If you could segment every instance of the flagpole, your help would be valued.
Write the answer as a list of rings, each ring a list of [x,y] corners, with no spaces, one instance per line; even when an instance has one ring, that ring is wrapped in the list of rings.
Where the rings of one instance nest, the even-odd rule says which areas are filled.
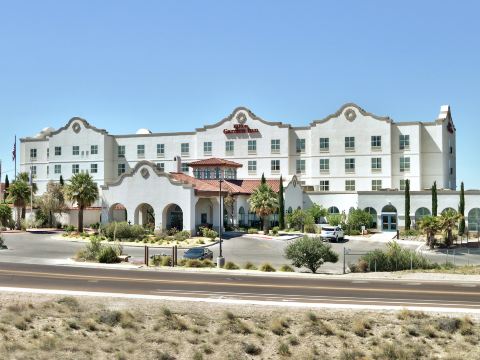
[[[14,155],[13,155],[14,157],[15,165],[14,169],[15,173],[15,181],[17,177],[17,169],[16,164],[17,166],[16,157],[16,136],[15,134],[14,147]]]

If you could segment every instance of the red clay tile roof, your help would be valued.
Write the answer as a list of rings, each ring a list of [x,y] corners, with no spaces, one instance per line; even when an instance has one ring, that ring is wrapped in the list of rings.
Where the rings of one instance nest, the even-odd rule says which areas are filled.
[[[207,158],[209,159],[205,159],[192,162],[191,162],[187,164],[191,167],[204,166],[219,166],[236,167],[238,168],[243,166],[243,165],[236,162],[231,161],[219,158]]]
[[[251,194],[260,185],[261,181],[260,179],[253,179],[241,180],[225,179],[222,184],[222,192],[227,192],[235,194]],[[189,175],[182,173],[169,173],[173,178],[177,180],[192,184],[197,192],[219,192],[219,181],[212,179],[197,179]],[[276,192],[280,191],[279,190],[280,181],[276,179],[267,179],[267,184]]]

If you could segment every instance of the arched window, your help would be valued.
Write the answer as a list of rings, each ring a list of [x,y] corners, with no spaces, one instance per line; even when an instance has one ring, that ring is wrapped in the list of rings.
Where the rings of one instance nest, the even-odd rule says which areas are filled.
[[[454,209],[450,207],[445,208],[444,211],[443,209],[441,213],[442,215],[448,213],[446,212],[451,212],[456,213],[458,212]]]
[[[468,216],[468,230],[471,231],[480,231],[480,208],[474,208],[469,211]]]
[[[238,222],[239,220],[239,226],[244,226],[245,224],[245,212],[244,207],[240,207],[238,213],[239,211],[239,217]]]
[[[287,213],[291,214],[293,211],[292,207],[290,207],[292,206],[288,207]]]
[[[339,209],[335,206],[331,206],[333,207],[329,207],[327,211],[328,211],[329,214],[338,214],[340,213]]]
[[[417,223],[421,221],[425,216],[427,216],[431,215],[431,214],[430,210],[424,207],[422,207],[418,209],[417,210],[415,213],[415,219]]]

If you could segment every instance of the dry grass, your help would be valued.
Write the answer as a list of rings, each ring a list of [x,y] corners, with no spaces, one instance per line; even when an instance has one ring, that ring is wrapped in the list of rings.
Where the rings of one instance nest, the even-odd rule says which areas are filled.
[[[405,310],[398,313],[320,310],[311,312],[295,309],[252,306],[234,307],[220,304],[114,299],[100,299],[44,296],[21,294],[3,294],[0,298],[0,359],[164,359],[222,359],[339,359],[344,360],[367,359],[477,359],[480,347],[480,326],[478,322],[467,317],[434,316]]]

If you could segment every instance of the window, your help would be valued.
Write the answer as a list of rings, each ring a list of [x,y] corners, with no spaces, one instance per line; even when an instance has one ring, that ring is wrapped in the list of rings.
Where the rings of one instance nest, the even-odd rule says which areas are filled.
[[[225,150],[227,155],[233,155],[234,151],[234,141],[226,141],[225,144]]]
[[[248,154],[256,154],[257,146],[256,140],[248,140]]]
[[[382,186],[382,180],[372,180],[371,185],[372,183],[372,191],[381,190]]]
[[[251,174],[256,174],[257,168],[257,162],[254,160],[249,160],[248,163],[248,173]]]
[[[371,161],[371,170],[375,172],[381,171],[382,165],[382,159],[380,158],[372,158]]]
[[[355,149],[355,138],[353,137],[345,137],[345,150],[348,151],[354,151]]]
[[[165,145],[163,144],[157,144],[157,157],[164,157],[165,153]]]
[[[181,143],[181,155],[185,156],[189,156],[189,143]]]
[[[306,144],[304,139],[297,138],[296,141],[296,152],[299,153],[304,153],[305,151]]]
[[[72,149],[72,155],[77,156],[80,154],[79,146],[73,146]]]
[[[408,180],[404,179],[401,179],[400,182],[400,190],[403,191],[404,191],[406,186],[406,181]]]
[[[49,174],[49,165],[48,164],[46,169],[47,171],[47,177]]]
[[[371,146],[373,149],[377,149],[381,148],[381,136],[371,136]]]
[[[118,176],[123,175],[121,174],[125,173],[126,169],[126,165],[124,164],[118,164]]]
[[[345,180],[345,191],[355,191],[355,180]]]
[[[31,149],[30,150],[30,159],[32,160],[36,160],[37,156],[37,149],[33,148]]]
[[[345,172],[355,172],[355,159],[353,158],[346,158],[345,161]]]
[[[320,138],[320,152],[328,152],[329,150],[329,138]]]
[[[399,140],[399,144],[400,150],[409,149],[410,145],[410,136],[408,135],[400,135]]]
[[[329,159],[320,159],[320,172],[329,172]]]
[[[37,174],[37,167],[35,166],[31,166],[31,174],[32,178],[35,178]]]
[[[145,156],[145,145],[137,145],[137,157],[140,158],[144,158]]]
[[[280,139],[272,139],[271,142],[271,153],[279,153],[280,151]]]
[[[98,173],[98,164],[90,164],[90,173]]]
[[[279,173],[280,171],[280,160],[271,160],[271,172],[274,173]]]
[[[55,156],[61,156],[62,153],[61,148],[60,146],[55,146],[54,150]]]
[[[75,174],[79,173],[79,164],[72,164],[72,174]]]
[[[188,163],[182,163],[181,166],[181,171],[185,173],[188,173],[189,172],[189,168]]]
[[[203,150],[205,155],[210,155],[212,152],[212,142],[204,142],[203,145]]]
[[[117,148],[118,157],[120,158],[124,158],[125,156],[125,145],[119,145]]]
[[[296,173],[299,174],[304,174],[305,172],[305,160],[299,159],[297,159],[296,162]]]
[[[49,148],[47,148],[47,158],[49,158]]]
[[[54,173],[57,174],[61,174],[61,166],[60,164],[56,164],[55,166],[54,164]]]
[[[329,180],[320,180],[320,187],[319,185],[320,191],[329,191]]]
[[[98,153],[98,145],[91,145],[91,152],[90,150],[91,155],[97,155]]]
[[[163,163],[157,163],[156,165],[158,170],[162,172],[166,171],[165,170],[165,164]]]
[[[401,157],[400,160],[400,172],[406,172],[410,171],[410,157]]]

